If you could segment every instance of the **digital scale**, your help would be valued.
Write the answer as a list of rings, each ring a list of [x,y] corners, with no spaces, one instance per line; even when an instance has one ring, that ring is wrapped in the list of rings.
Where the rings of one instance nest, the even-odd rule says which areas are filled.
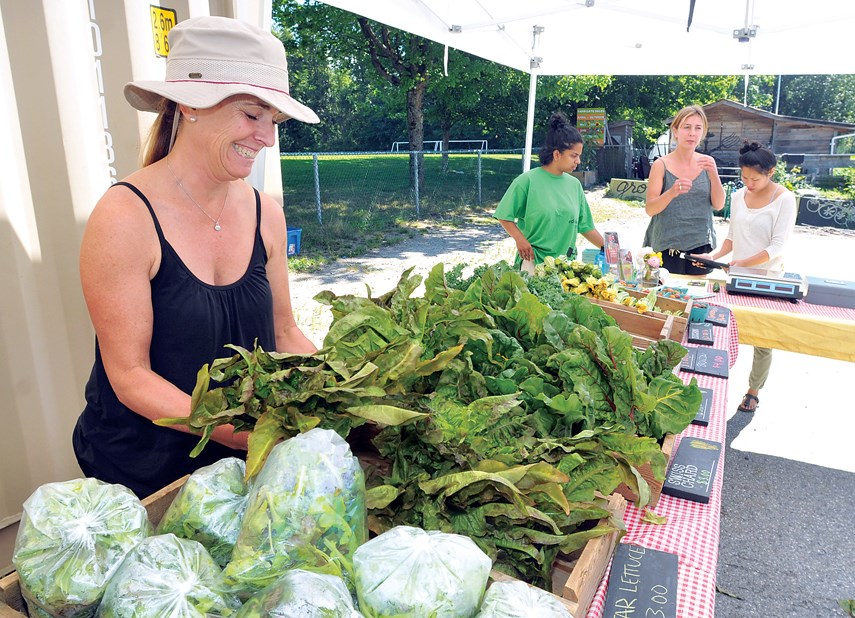
[[[712,268],[720,268],[728,271],[728,277],[725,289],[728,293],[772,297],[790,300],[794,302],[805,297],[808,291],[808,281],[804,276],[794,273],[783,273],[783,275],[775,275],[764,269],[735,267],[729,268],[728,264],[681,253],[680,257],[688,261],[699,263]]]
[[[728,275],[728,280],[725,288],[728,293],[772,297],[790,300],[794,302],[805,297],[808,290],[808,283],[806,278],[799,274],[786,272],[781,275],[773,275],[764,269],[744,268],[730,268]]]

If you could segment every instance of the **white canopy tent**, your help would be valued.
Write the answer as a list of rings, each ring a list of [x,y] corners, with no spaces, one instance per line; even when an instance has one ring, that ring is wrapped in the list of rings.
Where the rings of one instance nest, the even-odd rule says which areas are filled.
[[[855,29],[855,0],[629,0],[324,0],[326,3],[388,25],[531,74],[525,162],[530,154],[537,75],[693,75],[812,74],[855,73],[855,57],[850,40]]]

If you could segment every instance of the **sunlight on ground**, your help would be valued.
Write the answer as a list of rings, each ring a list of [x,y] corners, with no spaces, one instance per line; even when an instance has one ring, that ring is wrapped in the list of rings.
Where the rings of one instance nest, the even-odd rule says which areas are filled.
[[[759,395],[760,403],[751,421],[732,442],[733,449],[778,457],[855,473],[855,450],[852,445],[855,434],[855,405],[851,394],[855,378],[855,363],[847,362],[775,350],[769,379]],[[728,419],[735,414],[746,415],[736,410],[746,389],[753,351],[753,347],[741,345],[737,361],[730,373],[728,408]]]

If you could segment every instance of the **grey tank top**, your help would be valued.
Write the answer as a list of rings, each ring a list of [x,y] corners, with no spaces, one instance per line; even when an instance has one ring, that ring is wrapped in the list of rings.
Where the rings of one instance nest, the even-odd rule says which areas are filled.
[[[706,245],[716,246],[716,237],[713,226],[710,180],[706,170],[703,170],[693,183],[690,191],[677,197],[660,213],[652,217],[644,237],[644,246],[650,246],[654,251],[673,250],[685,251]],[[666,168],[663,181],[663,193],[671,188],[678,178]]]

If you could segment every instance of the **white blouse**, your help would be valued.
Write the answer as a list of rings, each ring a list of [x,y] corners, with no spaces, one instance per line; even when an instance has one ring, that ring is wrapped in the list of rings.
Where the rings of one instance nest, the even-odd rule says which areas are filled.
[[[777,274],[783,274],[783,255],[784,247],[795,224],[797,213],[797,205],[795,196],[791,191],[785,190],[766,206],[759,208],[748,208],[745,202],[745,187],[733,193],[731,201],[731,219],[727,238],[733,242],[732,260],[740,260],[748,258],[764,250],[768,253],[770,258],[768,262],[754,266],[772,271]]]

